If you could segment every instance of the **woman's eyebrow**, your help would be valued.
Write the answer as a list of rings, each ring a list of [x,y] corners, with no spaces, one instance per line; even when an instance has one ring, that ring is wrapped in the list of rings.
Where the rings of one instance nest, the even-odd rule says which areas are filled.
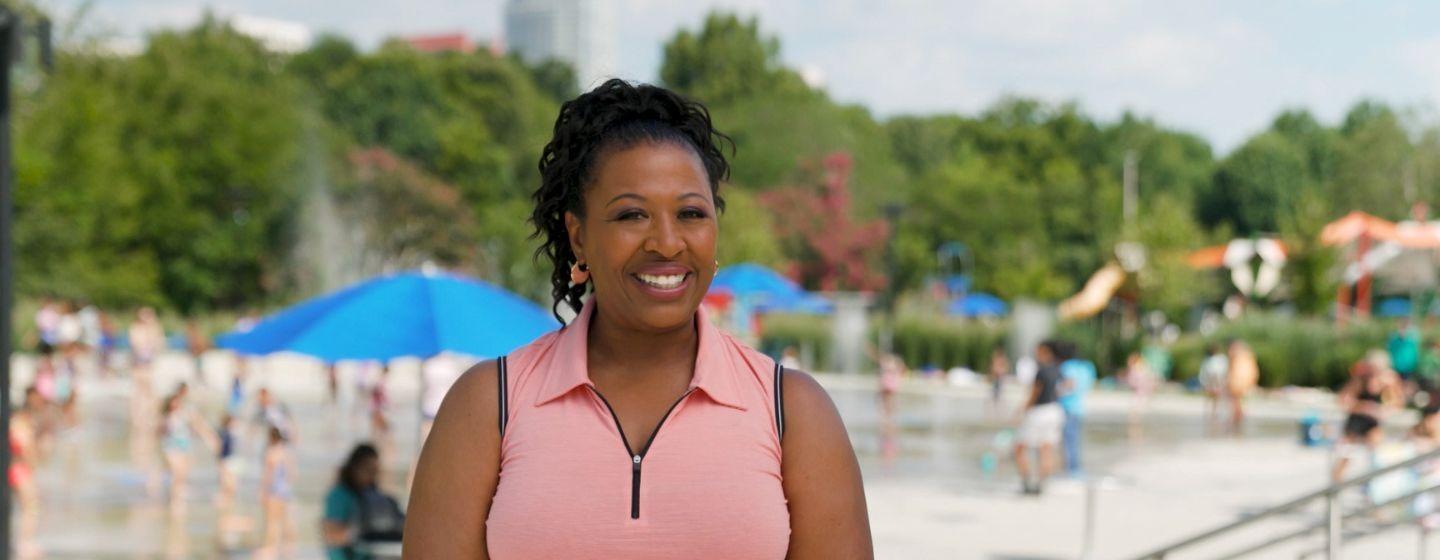
[[[677,199],[683,199],[691,197],[699,198],[703,200],[708,200],[704,195],[696,192],[687,192],[677,196]]]
[[[606,203],[607,207],[612,204],[621,199],[628,198],[643,202],[647,200],[645,197],[635,193],[623,193],[614,197]]]

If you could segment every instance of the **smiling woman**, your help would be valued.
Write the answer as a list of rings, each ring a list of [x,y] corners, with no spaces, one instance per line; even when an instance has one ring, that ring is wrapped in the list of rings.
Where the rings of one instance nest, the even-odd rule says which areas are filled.
[[[474,366],[448,393],[421,454],[404,534],[406,558],[867,558],[873,556],[861,478],[846,431],[830,398],[807,373],[785,369],[712,325],[699,305],[716,271],[717,218],[724,206],[718,192],[729,171],[721,146],[729,140],[713,128],[705,107],[662,88],[612,80],[562,106],[551,142],[545,147],[532,220],[543,243],[539,251],[551,260],[554,306],[567,305],[579,314],[569,325],[499,359]]]

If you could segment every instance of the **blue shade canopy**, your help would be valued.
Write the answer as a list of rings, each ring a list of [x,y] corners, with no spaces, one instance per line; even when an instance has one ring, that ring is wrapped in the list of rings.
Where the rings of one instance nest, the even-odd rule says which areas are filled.
[[[723,268],[717,272],[709,289],[713,292],[727,292],[738,299],[750,302],[760,311],[785,311],[805,313],[828,313],[833,311],[833,304],[822,296],[807,292],[794,282],[774,271],[761,265],[750,263],[744,263]]]
[[[399,357],[428,357],[447,351],[485,358],[503,355],[560,325],[543,307],[483,281],[448,274],[411,272],[376,278],[295,305],[266,318],[247,331],[229,333],[216,339],[219,346],[244,354],[266,354],[283,351],[302,353],[329,362],[340,360],[387,360]]]
[[[992,295],[984,293],[972,293],[950,303],[948,311],[952,314],[968,317],[989,316],[1005,316],[1008,311],[1008,305],[1002,300]]]
[[[1399,297],[1392,297],[1380,301],[1375,310],[1375,316],[1390,318],[1399,317],[1407,317],[1411,315],[1411,303],[1407,298]]]

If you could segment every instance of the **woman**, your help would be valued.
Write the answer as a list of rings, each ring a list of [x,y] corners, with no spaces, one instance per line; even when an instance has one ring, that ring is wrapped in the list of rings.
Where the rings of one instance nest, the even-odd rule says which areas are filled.
[[[802,371],[786,370],[712,326],[700,305],[716,270],[720,184],[729,171],[719,143],[728,139],[713,129],[706,108],[661,88],[612,80],[564,105],[539,163],[542,178],[532,218],[551,264],[553,301],[579,314],[572,322],[501,359],[481,363],[465,374],[446,396],[421,455],[405,531],[404,553],[408,558],[569,557],[622,558],[869,558],[871,543],[859,470],[838,412],[820,386]]]
[[[369,444],[359,444],[352,451],[340,470],[335,484],[326,495],[322,521],[322,539],[326,546],[328,560],[343,560],[359,557],[355,547],[362,542],[380,542],[397,540],[404,521],[396,503],[379,489],[380,461],[376,448]]]
[[[1340,444],[1337,448],[1337,459],[1332,472],[1332,481],[1341,482],[1349,463],[1355,460],[1368,460],[1370,455],[1383,437],[1381,422],[1388,411],[1399,408],[1403,402],[1401,379],[1390,367],[1388,355],[1383,350],[1372,350],[1352,367],[1350,380],[1341,390],[1338,396],[1342,408],[1348,411]]]

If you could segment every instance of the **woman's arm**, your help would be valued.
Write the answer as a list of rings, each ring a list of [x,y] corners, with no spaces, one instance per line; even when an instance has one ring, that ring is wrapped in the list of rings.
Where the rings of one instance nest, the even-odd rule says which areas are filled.
[[[341,523],[327,519],[322,519],[321,523],[322,527],[322,539],[324,544],[329,547],[343,547],[351,544],[350,529],[346,524]]]
[[[784,491],[789,507],[791,530],[787,559],[844,559],[873,558],[873,549],[860,470],[843,422],[831,399],[813,378],[804,372],[787,369],[784,374],[783,398],[785,429],[782,439],[782,474]]]
[[[500,458],[500,438],[498,430],[497,369],[495,361],[485,361],[471,368],[450,389],[444,399],[419,458],[404,529],[403,557],[409,559],[453,558],[487,559],[485,522],[498,481]]]
[[[1387,381],[1381,395],[1382,403],[1385,407],[1392,408],[1398,410],[1403,409],[1405,404],[1403,381],[1396,372],[1388,372],[1386,376]]]

